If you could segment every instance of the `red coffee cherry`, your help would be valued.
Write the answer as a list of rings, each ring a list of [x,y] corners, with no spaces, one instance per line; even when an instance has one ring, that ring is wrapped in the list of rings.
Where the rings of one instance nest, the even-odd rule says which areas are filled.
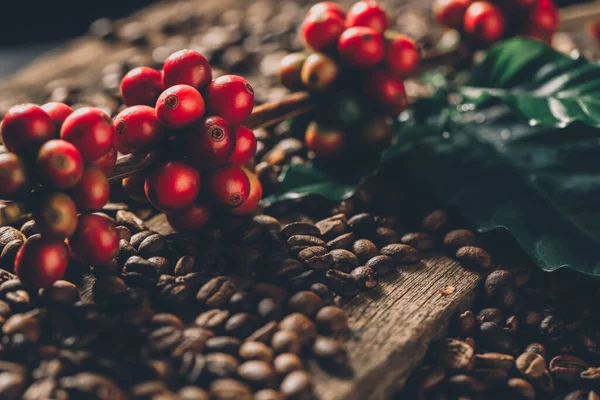
[[[170,212],[166,214],[169,224],[176,230],[180,232],[191,232],[196,231],[204,227],[210,218],[211,211],[209,206],[202,204],[193,204],[193,205],[184,209]]]
[[[248,198],[250,191],[250,183],[248,177],[238,165],[226,165],[215,170],[208,172],[207,176],[208,182],[207,186],[209,194],[220,204],[227,207],[236,207],[242,204]]]
[[[163,68],[163,84],[164,88],[168,88],[180,84],[188,85],[201,90],[212,81],[212,70],[210,65],[206,58],[201,54],[193,50],[185,49],[172,54],[164,61]]]
[[[343,18],[335,13],[326,11],[319,13],[310,13],[303,22],[300,29],[301,35],[305,45],[309,48],[319,52],[324,51],[334,46],[340,36],[345,29]]]
[[[262,198],[263,192],[262,186],[259,179],[257,175],[253,173],[243,166],[242,169],[246,174],[250,182],[250,192],[248,198],[239,206],[230,210],[230,213],[237,215],[248,215],[255,211],[259,205]]]
[[[462,30],[464,16],[468,7],[474,0],[436,0],[433,4],[433,12],[437,21],[451,28],[458,30]]]
[[[69,251],[67,245],[62,241],[58,240],[42,239],[41,235],[37,234],[28,238],[24,245],[20,248],[16,256],[14,266],[15,271],[21,281],[26,285],[38,288],[42,288],[50,286],[55,282],[63,277],[69,262]]]
[[[48,115],[54,123],[56,128],[56,132],[60,132],[61,127],[64,121],[69,115],[73,113],[73,109],[69,106],[63,103],[57,102],[51,102],[43,105],[41,107]]]
[[[388,67],[394,71],[405,77],[411,75],[415,70],[419,63],[420,59],[419,49],[415,41],[408,36],[394,32],[387,31],[385,35],[386,41],[386,50],[385,61]]]
[[[249,162],[253,158],[256,153],[257,147],[257,141],[253,131],[248,128],[240,125],[236,130],[235,135],[235,144],[233,151],[229,157],[228,161],[233,164],[239,165],[243,165]]]
[[[95,167],[101,170],[105,175],[109,175],[112,171],[113,168],[116,163],[118,154],[116,149],[114,146],[105,153],[105,154],[98,158],[88,163],[90,166]]]
[[[137,105],[125,109],[116,116],[113,123],[116,133],[116,145],[119,152],[126,154],[140,150],[147,150],[157,145],[160,141],[163,135],[163,128],[159,121],[154,108],[143,105]]]
[[[463,23],[465,32],[471,36],[477,42],[488,44],[497,41],[503,37],[505,32],[505,20],[503,15],[499,8],[492,4],[486,1],[478,1],[471,4],[468,8],[465,14]]]
[[[552,0],[539,0],[528,16],[527,22],[525,24],[526,27],[524,35],[545,41],[549,43],[558,29],[559,21],[558,9]]]
[[[250,115],[254,106],[254,91],[252,87],[244,78],[234,75],[224,75],[212,81],[206,89],[206,94],[208,105],[213,114],[224,118],[234,125],[239,125]]]
[[[61,139],[65,140],[74,144],[81,153],[85,161],[90,162],[97,159],[105,154],[114,147],[115,137],[115,133],[111,119],[105,112],[100,109],[92,107],[84,107],[74,112],[66,118],[61,129]]]
[[[386,12],[377,1],[369,0],[364,0],[356,3],[351,7],[346,16],[346,26],[351,27],[360,26],[372,28],[379,33],[383,33],[388,27],[388,18]]]
[[[77,148],[71,143],[64,140],[56,139],[47,142],[40,148],[36,162],[37,171],[40,176],[43,183],[47,184],[59,189],[67,189],[76,185],[83,175],[84,163],[83,157]]]
[[[338,159],[343,153],[346,142],[346,136],[343,130],[337,128],[324,126],[324,125],[316,121],[312,121],[308,126],[305,133],[305,143],[308,149],[314,152],[317,158],[326,159]]]
[[[122,184],[123,188],[129,197],[138,202],[143,203],[148,203],[144,188],[145,182],[147,175],[146,173],[139,173],[123,179]]]
[[[384,57],[384,44],[381,34],[371,28],[365,27],[352,27],[343,32],[338,41],[338,50],[343,61],[353,68],[362,69],[366,69],[371,68],[378,64]]]
[[[325,1],[326,2],[321,2],[314,5],[309,9],[306,15],[308,16],[312,14],[318,14],[326,12],[330,12],[339,16],[340,18],[345,19],[346,16],[344,11],[339,4],[333,2]]]
[[[69,240],[70,246],[77,258],[89,265],[101,265],[110,262],[117,255],[119,242],[119,237],[113,221],[105,216],[96,214],[80,214],[77,229]]]
[[[184,151],[187,156],[188,162],[194,167],[198,169],[215,168],[224,164],[232,152],[235,144],[234,128],[228,121],[221,117],[213,116],[198,121],[194,123],[189,127],[185,137],[184,146]]]
[[[110,186],[105,174],[99,169],[94,167],[90,167],[85,170],[81,179],[77,185],[71,190],[71,195],[77,206],[81,210],[99,210],[108,202],[110,190]]]
[[[29,186],[28,174],[23,163],[22,159],[15,154],[10,152],[0,154],[0,198],[7,200],[19,199],[26,193]]]
[[[33,212],[36,227],[43,236],[50,238],[63,239],[72,235],[77,227],[77,208],[71,197],[63,193],[57,192],[42,196],[42,197],[36,205],[36,209]]]
[[[154,69],[147,67],[139,67],[131,70],[123,77],[120,86],[122,100],[127,106],[140,105],[154,106],[157,99],[163,90],[162,79],[161,73]]]
[[[10,108],[4,116],[0,125],[0,133],[4,144],[7,150],[20,154],[35,152],[45,142],[56,137],[56,131],[54,123],[48,114],[40,107],[34,104],[22,104]]]
[[[195,88],[188,85],[175,85],[165,90],[159,97],[156,103],[156,113],[161,123],[170,128],[180,128],[188,125],[194,121],[201,118],[204,114],[205,110],[205,103],[203,97]]]
[[[407,107],[408,101],[403,81],[390,71],[373,70],[367,74],[363,83],[365,92],[370,98],[380,103],[391,116],[397,115]]]
[[[168,211],[182,209],[191,205],[196,199],[200,190],[200,175],[197,170],[181,162],[172,161],[160,165],[154,169],[146,179],[144,187],[146,195],[149,201],[157,208],[164,211]]]

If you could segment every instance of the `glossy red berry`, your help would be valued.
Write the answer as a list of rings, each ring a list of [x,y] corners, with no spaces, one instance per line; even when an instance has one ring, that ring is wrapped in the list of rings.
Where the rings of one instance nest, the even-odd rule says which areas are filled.
[[[172,128],[179,128],[184,127],[201,118],[205,112],[205,103],[203,97],[195,88],[188,85],[175,85],[165,90],[159,97],[156,103],[156,113],[160,122],[166,126]]]
[[[114,120],[114,125],[116,133],[116,145],[119,152],[126,154],[141,150],[147,150],[157,145],[163,137],[163,128],[159,121],[154,108],[143,105],[137,105],[125,109],[118,114]]]
[[[343,154],[346,143],[346,136],[343,130],[336,127],[331,127],[325,126],[317,121],[313,121],[308,126],[305,133],[305,143],[307,148],[315,153],[316,157],[322,159],[337,159]]]
[[[499,40],[504,36],[506,28],[504,15],[498,7],[486,1],[476,1],[469,6],[465,14],[463,24],[465,32],[471,36],[471,38],[480,43],[488,44]]]
[[[94,167],[90,167],[85,170],[81,179],[77,185],[71,190],[71,195],[77,206],[81,210],[99,210],[108,202],[110,190],[110,186],[105,174],[99,169]]]
[[[4,116],[0,125],[0,131],[4,145],[8,150],[19,154],[35,152],[45,142],[56,137],[56,131],[54,123],[48,114],[40,107],[34,104],[22,104],[10,108]]]
[[[462,30],[463,25],[464,16],[468,7],[474,0],[436,0],[433,4],[433,13],[437,21],[438,21],[444,25],[457,30]]]
[[[593,21],[587,24],[587,30],[588,34],[594,41],[599,42],[600,42],[600,21]]]
[[[56,128],[56,132],[60,132],[61,127],[64,121],[69,115],[73,113],[73,109],[69,106],[63,103],[57,102],[51,102],[45,104],[41,107],[48,115],[54,123]]]
[[[364,0],[356,3],[351,7],[346,16],[346,26],[351,27],[360,26],[372,28],[379,33],[383,33],[388,27],[388,18],[386,12],[378,2],[373,0]]]
[[[339,37],[345,29],[343,18],[335,13],[327,11],[319,13],[310,13],[303,22],[300,29],[301,35],[305,45],[309,48],[319,52],[325,51],[332,47],[334,47]]]
[[[198,169],[215,168],[224,164],[234,149],[235,139],[234,127],[225,119],[217,116],[213,116],[198,121],[194,123],[189,127],[185,137],[184,146],[184,151],[187,157],[189,164]]]
[[[235,145],[231,154],[228,160],[230,163],[238,165],[243,165],[249,162],[253,158],[256,153],[257,147],[257,141],[253,131],[248,128],[243,126],[238,126],[235,132]]]
[[[35,221],[36,227],[44,237],[48,237],[62,239],[66,238],[72,235],[77,226],[77,208],[71,197],[61,192],[57,192],[46,195],[43,195],[36,205],[33,215]]]
[[[20,248],[16,256],[14,265],[16,273],[24,284],[38,288],[42,288],[50,286],[55,282],[63,277],[68,265],[69,259],[69,251],[67,246],[64,241],[56,240],[42,239],[41,235],[37,234],[28,238],[24,245]]]
[[[262,186],[258,177],[258,176],[246,168],[242,167],[242,169],[246,174],[249,180],[250,184],[250,192],[248,198],[239,206],[230,210],[230,213],[237,215],[248,215],[255,211],[259,205],[262,198],[263,192]]]
[[[164,211],[168,211],[182,209],[191,205],[196,199],[199,193],[201,184],[200,175],[197,170],[181,162],[172,161],[160,165],[154,169],[146,179],[144,187],[146,195],[149,201],[157,208]]]
[[[419,63],[420,59],[419,49],[416,43],[413,39],[406,35],[388,31],[385,36],[386,40],[386,50],[385,61],[387,66],[392,70],[405,77],[411,75],[415,70]]]
[[[112,171],[114,166],[116,163],[118,155],[115,147],[110,148],[105,154],[98,158],[88,163],[90,166],[95,167],[101,170],[105,175],[109,175]]]
[[[213,199],[219,204],[228,207],[235,207],[240,205],[248,198],[250,191],[250,183],[248,177],[240,167],[236,165],[227,165],[215,170],[208,172],[207,177],[208,181],[207,186],[208,192]]]
[[[80,152],[86,162],[91,162],[106,154],[110,149],[114,148],[115,137],[115,133],[111,118],[105,112],[100,109],[92,107],[84,107],[74,112],[66,118],[61,129],[61,139],[65,140],[74,144]]]
[[[147,204],[148,200],[145,193],[144,186],[147,175],[146,173],[139,173],[123,179],[122,184],[123,188],[129,197],[138,202]]]
[[[105,216],[96,214],[83,214],[79,216],[77,229],[69,240],[70,246],[77,258],[86,263],[93,266],[105,264],[114,259],[118,252],[119,244],[119,237],[113,221]]]
[[[179,84],[183,84],[191,86],[201,90],[211,82],[212,78],[212,69],[207,59],[201,54],[193,50],[185,49],[172,54],[164,61],[163,68],[163,85],[165,89]]]
[[[405,89],[404,82],[391,71],[386,71],[374,70],[367,74],[363,83],[365,92],[371,99],[376,101],[383,106],[389,115],[393,116],[397,115],[407,107],[408,101]]]
[[[550,42],[554,34],[558,30],[559,20],[558,9],[552,0],[539,0],[532,10],[528,15],[528,18],[525,24],[526,28],[524,34],[528,36],[548,42]]]
[[[326,1],[324,2],[320,2],[314,5],[308,10],[307,15],[308,16],[312,14],[318,14],[326,12],[330,12],[335,14],[339,16],[340,18],[345,19],[346,14],[342,7],[338,4],[333,2]]]
[[[210,218],[211,211],[209,206],[202,204],[193,204],[193,205],[184,209],[167,213],[167,219],[170,225],[176,230],[180,232],[191,232],[196,231],[204,227]]]
[[[161,73],[154,69],[147,67],[139,67],[131,70],[123,77],[120,86],[122,100],[127,106],[142,105],[154,106],[157,99],[163,90],[162,79]]]
[[[41,147],[37,155],[36,166],[39,175],[43,183],[52,187],[60,189],[67,189],[76,185],[83,175],[84,163],[83,157],[77,148],[71,143],[64,140],[56,139],[47,142]]]
[[[383,40],[381,34],[369,27],[353,27],[346,30],[340,37],[338,43],[338,50],[343,61],[351,67],[358,69],[366,69],[371,68],[378,64],[383,59],[385,51]]]
[[[7,200],[19,199],[24,195],[29,187],[29,183],[28,174],[21,158],[14,153],[0,153],[0,198]]]
[[[254,91],[251,85],[243,78],[236,75],[224,75],[212,81],[206,90],[207,101],[210,109],[213,115],[217,115],[224,118],[234,125],[240,125],[251,113],[254,106]]]

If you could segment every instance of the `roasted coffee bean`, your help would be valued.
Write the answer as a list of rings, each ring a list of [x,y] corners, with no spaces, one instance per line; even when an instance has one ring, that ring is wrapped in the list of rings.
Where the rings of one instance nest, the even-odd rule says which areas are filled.
[[[178,329],[171,326],[164,326],[153,331],[149,334],[148,339],[148,345],[151,351],[155,354],[161,355],[165,355],[173,349],[178,343],[181,339],[183,335],[182,331]]]
[[[205,345],[204,353],[223,353],[238,357],[239,349],[241,345],[241,341],[237,338],[225,336],[218,336],[207,339]]]
[[[563,400],[598,400],[600,399],[600,395],[593,391],[579,390],[572,392],[565,396]]]
[[[456,255],[457,260],[466,268],[471,269],[483,271],[491,269],[493,265],[492,260],[488,253],[484,250],[480,248],[471,246],[465,246],[457,250]]]
[[[247,313],[238,313],[231,316],[226,322],[224,328],[225,334],[243,339],[247,337],[255,331],[259,326],[257,318]]]
[[[0,266],[7,269],[12,270],[13,268],[15,259],[17,254],[24,242],[24,241],[20,239],[16,239],[7,243],[3,248],[0,255]]]
[[[138,251],[127,241],[123,239],[122,238],[119,242],[119,248],[118,257],[120,265],[122,265],[131,257],[136,256],[138,255]]]
[[[309,247],[303,250],[298,253],[298,259],[304,263],[308,268],[320,270],[330,268],[333,262],[333,258],[331,254],[327,250],[325,247],[317,246],[312,246],[314,247]]]
[[[448,379],[448,385],[452,391],[464,394],[473,394],[482,392],[486,390],[486,385],[481,381],[468,375],[460,374],[459,375],[455,375]]]
[[[252,288],[252,292],[256,293],[259,297],[272,299],[279,303],[283,302],[287,299],[288,295],[287,291],[282,287],[267,283],[261,283],[255,284]]]
[[[523,379],[519,378],[512,378],[507,381],[507,387],[509,388],[510,392],[522,399],[527,400],[535,400],[536,396],[534,387],[530,383]]]
[[[229,354],[223,353],[210,353],[205,355],[205,372],[209,380],[210,379],[221,379],[235,377],[239,364],[235,357]]]
[[[163,382],[159,381],[148,381],[139,383],[132,387],[129,391],[133,398],[138,399],[152,398],[153,396],[164,395],[164,393],[169,392],[167,385]]]
[[[544,358],[538,354],[529,352],[525,352],[519,356],[516,360],[515,364],[517,369],[525,378],[530,379],[536,379],[542,377],[546,371],[546,367]]]
[[[525,348],[524,352],[530,352],[538,354],[542,356],[543,357],[545,357],[545,348],[542,344],[538,343],[531,343]]]
[[[237,291],[239,292],[234,293],[229,300],[228,308],[234,312],[253,312],[257,305],[257,297],[258,297],[255,293],[242,291]]]
[[[425,233],[408,233],[401,237],[401,242],[412,247],[418,251],[430,251],[435,249],[435,242],[434,238],[430,235]]]
[[[343,249],[334,249],[330,253],[332,260],[331,268],[344,272],[349,273],[361,264],[355,254],[347,250]]]
[[[181,276],[193,272],[195,264],[195,260],[193,257],[189,256],[184,256],[180,258],[179,259],[176,264],[174,270],[174,274],[177,276]]]
[[[514,308],[517,298],[517,289],[514,277],[510,272],[503,270],[497,270],[490,273],[487,277],[484,284],[485,294],[489,297],[494,299],[498,304],[500,306],[506,309]]]
[[[278,325],[277,321],[271,321],[254,331],[251,335],[246,338],[246,341],[255,341],[265,343],[270,343],[273,336],[278,329]]]
[[[498,324],[503,320],[503,314],[499,309],[495,308],[485,308],[480,311],[477,316],[477,320],[478,320],[480,324],[487,322],[492,322]]]
[[[41,336],[41,327],[38,319],[28,313],[26,314],[15,314],[8,318],[2,327],[2,331],[6,336],[22,335],[24,340],[30,343],[37,343]]]
[[[144,231],[140,231],[132,235],[131,239],[130,240],[131,245],[137,250],[143,241],[147,238],[155,234],[153,231],[145,230]]]
[[[133,213],[125,210],[119,210],[116,214],[116,224],[124,226],[133,234],[146,230],[145,224],[144,224],[143,220]]]
[[[60,280],[55,282],[52,286],[42,289],[41,293],[43,297],[53,304],[68,305],[72,304],[78,301],[80,298],[79,292],[77,288],[73,283],[64,280]]]
[[[280,392],[273,389],[265,389],[257,391],[254,394],[253,400],[285,400],[283,394],[280,393]]]
[[[124,226],[116,226],[116,229],[119,239],[122,240],[130,241],[132,235],[128,228]]]
[[[69,394],[69,398],[96,398],[104,400],[125,400],[127,397],[124,392],[120,389],[114,381],[101,375],[87,372],[82,372],[75,375],[64,377],[60,379],[60,386]]]
[[[498,324],[493,322],[485,322],[480,325],[479,329],[481,337],[486,341],[491,350],[502,352],[505,351],[509,351],[513,346],[513,340],[511,335],[506,331]]]
[[[261,342],[245,341],[247,342],[243,343],[239,350],[239,357],[242,359],[247,361],[252,360],[258,360],[263,361],[269,363],[273,363],[274,354],[272,349],[263,343]]]
[[[289,353],[282,353],[275,358],[273,363],[275,372],[278,376],[283,377],[293,372],[298,370],[302,370],[303,367],[301,359],[299,358],[297,354]]]
[[[325,284],[321,283],[315,283],[311,285],[309,289],[315,293],[320,297],[323,302],[324,305],[329,305],[333,304],[334,300],[334,296],[333,294]]]
[[[288,302],[288,308],[293,312],[298,312],[303,314],[309,317],[309,318],[313,318],[317,313],[323,306],[323,303],[320,297],[315,293],[311,291],[300,291],[291,297]]]
[[[352,232],[350,232],[339,236],[331,240],[327,244],[327,248],[332,249],[347,249],[345,250],[351,249],[352,244],[356,241],[356,235]]]
[[[344,311],[340,308],[335,306],[329,306],[323,308],[317,313],[316,320],[317,327],[321,333],[325,333],[334,334],[346,331],[348,328],[348,321]]]
[[[303,272],[305,268],[301,262],[295,259],[291,258],[278,258],[268,263],[266,267],[270,271],[272,275],[278,278],[287,278],[298,275]]]
[[[238,375],[254,389],[271,388],[275,386],[275,374],[270,364],[264,361],[258,360],[252,360],[245,362],[239,366],[237,371]]]
[[[336,293],[343,296],[353,296],[359,293],[360,288],[356,280],[349,274],[336,270],[327,270],[325,277],[326,284]]]
[[[41,233],[38,230],[34,220],[30,220],[26,222],[21,226],[20,231],[26,238],[28,238],[33,235]],[[11,241],[19,238],[17,235],[16,237],[12,237]]]
[[[305,235],[294,235],[288,238],[287,243],[290,248],[290,250],[296,254],[305,249],[310,247],[317,246],[323,247],[327,244],[322,240],[315,236]]]
[[[515,363],[515,358],[511,355],[499,353],[485,353],[481,354],[475,354],[475,368],[495,369],[499,369],[508,370],[512,368]]]
[[[565,322],[559,316],[555,315],[550,315],[541,321],[539,328],[539,333],[550,343],[556,343],[562,341],[565,337],[567,333],[567,328]]]
[[[448,232],[444,237],[443,242],[444,248],[448,251],[452,253],[456,253],[456,251],[462,247],[469,246],[477,246],[477,241],[476,236],[471,231],[464,229],[459,229]]]
[[[224,327],[225,323],[230,317],[230,312],[227,310],[213,309],[205,312],[197,316],[195,320],[196,325],[202,328],[218,331]]]
[[[153,329],[157,329],[166,326],[170,326],[177,329],[182,330],[184,329],[184,324],[181,319],[177,316],[173,314],[165,313],[159,313],[153,315],[151,321],[151,325]]]
[[[283,312],[279,303],[274,300],[270,298],[267,298],[260,301],[257,306],[257,314],[261,319],[266,320],[274,320],[278,321],[282,316]]]
[[[0,300],[0,316],[6,318],[8,318],[12,313],[11,307],[6,301]]]
[[[572,383],[579,379],[581,374],[589,368],[589,364],[580,358],[568,355],[559,355],[551,360],[549,364],[549,372],[551,373],[552,377],[561,381]]]
[[[245,384],[233,379],[218,379],[211,383],[210,388],[210,400],[252,400],[253,397],[251,389]]]
[[[343,214],[337,214],[325,219],[320,221],[315,224],[318,229],[319,229],[321,237],[328,239],[332,239],[338,237],[346,232],[347,228],[347,217]]]
[[[587,380],[596,382],[600,381],[600,368],[596,367],[591,367],[580,373],[580,378]]]
[[[431,233],[437,233],[443,230],[448,225],[449,221],[449,217],[446,211],[439,209],[441,210],[436,210],[427,215],[423,220],[421,224],[423,231]]]
[[[290,330],[280,330],[275,332],[272,338],[271,342],[271,346],[277,354],[286,353],[300,354],[303,346],[304,341],[296,331]]]
[[[281,230],[282,235],[288,239],[293,236],[299,236],[320,237],[320,231],[318,227],[313,224],[305,222],[296,222],[285,225]]]
[[[361,266],[356,268],[350,273],[351,277],[355,279],[359,286],[363,290],[368,290],[374,288],[378,283],[377,275],[375,271],[371,268],[366,266]]]
[[[380,255],[372,258],[367,261],[366,266],[372,268],[376,272],[378,276],[384,276],[389,275],[396,272],[396,263],[390,256],[384,255]]]
[[[164,274],[168,273],[169,267],[169,261],[167,258],[159,256],[155,256],[148,259],[149,262],[153,263],[160,274]]]
[[[203,389],[196,386],[185,386],[179,390],[177,394],[181,400],[209,400],[210,398],[208,393]]]
[[[307,372],[298,370],[287,375],[282,381],[279,389],[286,399],[308,400],[313,398],[313,386],[311,377]]]
[[[455,372],[467,372],[473,369],[475,361],[474,349],[464,342],[454,339],[446,339],[442,359],[444,366],[449,370]]]
[[[221,276],[212,279],[202,286],[196,295],[196,300],[200,303],[207,307],[214,308],[223,307],[235,291],[235,286],[231,279],[227,277]]]
[[[390,228],[382,227],[378,227],[375,232],[374,242],[379,246],[382,247],[400,242],[401,237],[396,231]]]
[[[164,239],[162,235],[158,234],[154,234],[145,238],[139,245],[138,250],[139,255],[145,258],[160,255],[165,245]]]
[[[281,223],[275,218],[271,216],[262,214],[260,214],[253,217],[253,221],[264,227],[268,230],[270,231],[274,231],[278,232],[281,231]]]
[[[363,237],[367,236],[367,237],[373,234],[377,226],[375,219],[371,214],[365,213],[354,215],[354,216],[348,220],[348,224],[351,230],[358,235]]]
[[[25,374],[21,374],[9,372],[0,373],[0,398],[8,400],[19,400],[26,387],[26,378]]]
[[[330,338],[321,336],[316,339],[313,345],[313,354],[322,365],[328,368],[334,368],[339,370],[341,368],[347,368],[348,364],[348,356],[342,343],[337,340]]]
[[[368,260],[378,255],[379,255],[379,251],[374,243],[369,240],[365,239],[359,239],[353,243],[352,247],[352,251],[356,256],[359,260],[360,263],[364,265]]]
[[[469,310],[461,314],[458,319],[458,329],[462,335],[468,335],[472,333],[477,326],[477,319],[473,313],[473,312]]]
[[[124,273],[132,273],[132,272],[141,274],[156,278],[160,277],[159,276],[159,272],[154,264],[138,256],[131,256],[125,263],[123,269]]]
[[[296,312],[287,316],[279,322],[279,328],[282,330],[294,331],[299,335],[301,340],[305,343],[314,340],[317,334],[316,327],[314,323],[307,317],[303,314]],[[276,345],[273,345],[274,350],[275,349]],[[293,352],[288,350],[285,352]]]

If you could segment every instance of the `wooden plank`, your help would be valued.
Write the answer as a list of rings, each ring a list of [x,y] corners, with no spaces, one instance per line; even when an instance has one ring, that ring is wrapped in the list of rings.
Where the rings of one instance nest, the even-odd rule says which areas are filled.
[[[420,264],[403,269],[397,276],[382,281],[376,289],[361,294],[342,305],[349,317],[351,331],[345,340],[353,375],[345,377],[336,376],[324,371],[314,362],[309,366],[314,378],[317,394],[321,400],[353,399],[360,400],[368,399],[379,400],[387,399],[394,389],[402,386],[412,371],[419,365],[431,341],[441,337],[445,332],[451,316],[458,310],[467,308],[475,295],[481,276],[477,273],[463,269],[456,261],[442,255],[428,255]],[[145,222],[148,228],[162,234],[173,233],[163,213]],[[453,286],[455,290],[451,295],[441,295],[438,290]]]

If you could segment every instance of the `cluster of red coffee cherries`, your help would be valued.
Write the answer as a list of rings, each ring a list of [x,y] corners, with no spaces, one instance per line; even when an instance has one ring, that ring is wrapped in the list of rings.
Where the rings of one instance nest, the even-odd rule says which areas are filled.
[[[250,84],[241,76],[227,75],[213,79],[211,66],[204,56],[194,50],[181,50],[170,55],[164,63],[162,71],[146,67],[135,68],[125,75],[121,83],[122,99],[127,107],[114,118],[117,150],[124,154],[160,149],[167,160],[147,172],[123,179],[123,188],[137,201],[148,201],[156,208],[165,212],[171,225],[179,231],[191,231],[199,229],[207,223],[212,210],[216,208],[235,214],[248,214],[256,208],[262,197],[262,188],[256,176],[244,166],[252,159],[256,151],[257,141],[252,131],[240,124],[252,113],[254,105],[254,91]]]
[[[463,0],[437,0],[433,6],[433,11],[437,20],[450,28],[458,30],[474,45],[485,46],[506,37],[520,35],[532,37],[549,43],[558,27],[559,22],[558,9],[552,0],[493,0],[485,1]]]
[[[369,108],[370,114],[365,119],[367,132],[372,131],[368,126],[385,124],[385,117],[396,116],[407,107],[407,98],[403,79],[413,73],[420,60],[420,51],[414,40],[406,35],[388,29],[388,16],[379,3],[372,0],[356,2],[346,13],[338,4],[331,2],[321,2],[311,7],[301,27],[301,33],[304,43],[313,53],[293,53],[283,59],[280,71],[280,78],[283,84],[291,90],[306,89],[314,93],[328,92],[326,96],[331,102],[332,93],[351,88],[367,99],[361,106]],[[346,142],[346,130],[337,129],[324,115],[307,129],[305,140],[308,147],[322,157],[332,157],[338,155]],[[325,125],[325,130],[317,127]]]
[[[38,234],[31,236],[19,250],[15,259],[14,269],[23,282],[38,287],[48,286],[64,276],[71,254],[89,265],[103,265],[113,259],[118,250],[118,237],[113,220],[93,212],[99,210],[107,203],[109,196],[109,183],[105,174],[111,170],[116,161],[115,134],[111,118],[100,109],[87,107],[74,111],[64,103],[50,103],[40,106],[33,104],[24,104],[12,107],[5,115],[0,126],[0,132],[7,152],[0,154],[0,199],[23,201],[32,213]]]

